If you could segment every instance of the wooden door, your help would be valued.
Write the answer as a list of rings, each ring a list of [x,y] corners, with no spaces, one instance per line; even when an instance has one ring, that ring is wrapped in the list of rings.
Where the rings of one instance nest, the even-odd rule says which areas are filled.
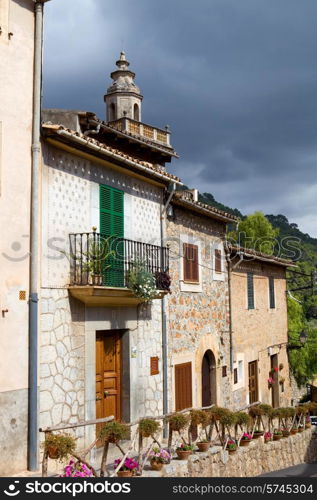
[[[248,364],[249,386],[249,405],[258,401],[258,363],[257,361],[253,361]]]
[[[191,362],[175,365],[175,407],[176,411],[192,407],[192,366]]]
[[[121,334],[117,332],[97,332],[96,341],[96,418],[103,418],[109,416],[114,415],[116,420],[121,420]],[[99,424],[96,429],[97,435],[104,424]]]
[[[278,375],[278,371],[275,371],[275,369],[278,369],[278,356],[279,355],[275,354],[271,356],[271,369],[272,373],[271,377],[272,377],[274,382],[272,385],[271,391],[272,395],[272,407],[275,408],[279,407],[279,388]]]

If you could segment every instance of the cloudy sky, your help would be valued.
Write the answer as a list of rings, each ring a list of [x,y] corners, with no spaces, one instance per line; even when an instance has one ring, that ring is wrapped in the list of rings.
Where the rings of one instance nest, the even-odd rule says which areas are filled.
[[[284,214],[305,232],[317,237],[317,66],[316,61],[317,31],[317,0],[159,0],[53,0],[45,6],[45,45],[44,106],[95,111],[101,118],[105,117],[103,96],[111,81],[109,74],[113,69],[120,50],[124,49],[137,76],[136,81],[144,96],[142,121],[158,126],[171,125],[173,145],[182,158],[173,161],[170,170],[180,176],[186,184],[203,192],[210,192],[220,201],[245,213],[261,210],[267,213]]]

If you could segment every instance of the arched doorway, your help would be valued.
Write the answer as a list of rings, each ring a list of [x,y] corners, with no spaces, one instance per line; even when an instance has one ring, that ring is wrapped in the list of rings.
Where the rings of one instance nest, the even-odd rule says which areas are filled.
[[[216,362],[214,354],[211,350],[207,350],[203,356],[202,365],[202,407],[209,406],[212,404],[216,404],[217,400],[216,370]]]

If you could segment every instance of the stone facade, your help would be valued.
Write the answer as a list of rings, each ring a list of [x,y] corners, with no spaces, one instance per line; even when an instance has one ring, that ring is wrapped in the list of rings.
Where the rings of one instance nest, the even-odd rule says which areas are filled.
[[[190,210],[174,205],[174,216],[167,221],[167,236],[171,254],[170,271],[172,282],[171,294],[169,301],[168,343],[170,372],[170,410],[175,409],[175,390],[174,383],[175,365],[187,362],[192,362],[192,405],[198,407],[202,406],[202,361],[206,351],[212,351],[215,361],[215,368],[213,374],[216,380],[216,393],[213,402],[229,407],[231,406],[230,361],[229,346],[229,330],[228,285],[223,244],[225,233],[225,223],[220,222],[215,219],[196,214]],[[183,279],[183,256],[182,249],[185,242],[194,244],[199,247],[199,283],[195,285],[187,285]],[[222,249],[222,272],[219,276],[215,276],[214,255],[214,248]],[[223,367],[228,367],[224,377]]]
[[[264,403],[272,404],[272,388],[269,388],[268,381],[271,368],[271,356],[278,355],[278,364],[283,364],[283,368],[279,373],[279,378],[283,377],[285,381],[283,385],[279,384],[279,406],[290,406],[292,398],[287,350],[288,330],[285,267],[266,263],[256,259],[249,261],[244,260],[231,272],[232,316],[232,329],[234,361],[234,368],[238,368],[239,360],[242,365],[242,379],[238,373],[238,381],[232,385],[234,404],[236,408],[242,407],[249,403],[249,392],[248,383],[249,379],[248,366],[249,362],[258,361],[258,400]],[[247,273],[254,273],[254,298],[255,302],[254,309],[248,309],[247,296]],[[270,308],[269,299],[269,277],[274,277],[275,299],[275,308]]]
[[[257,440],[250,443],[248,447],[239,448],[237,452],[231,455],[226,451],[219,447],[214,447],[205,453],[194,454],[188,458],[188,461],[172,460],[171,464],[165,466],[160,475],[164,477],[252,477],[303,463],[313,463],[317,462],[317,434],[309,430],[305,430],[303,433],[288,437],[279,441],[266,444],[261,440]]]

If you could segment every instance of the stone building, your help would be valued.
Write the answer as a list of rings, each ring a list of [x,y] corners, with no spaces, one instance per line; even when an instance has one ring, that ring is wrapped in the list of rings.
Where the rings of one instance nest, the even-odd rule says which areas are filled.
[[[165,163],[177,156],[170,144],[169,131],[153,127],[141,122],[141,102],[134,83],[134,73],[129,72],[125,54],[121,53],[116,72],[112,73],[114,81],[105,97],[111,122],[99,120],[93,113],[56,110],[45,110],[43,117],[42,237],[40,387],[40,423],[42,427],[103,417],[112,415],[127,422],[148,414],[161,414],[163,410],[162,347],[162,298],[166,292],[158,280],[156,285],[161,291],[158,299],[144,305],[128,288],[127,275],[133,264],[140,258],[147,271],[160,274],[168,270],[168,252],[162,241],[163,207],[165,195],[170,184],[180,183],[179,179],[166,171]],[[116,252],[97,273],[94,269],[96,262],[91,249],[105,241],[111,251]],[[81,429],[77,435],[88,443],[94,440],[95,428]],[[138,115],[128,110],[135,109],[135,99],[139,99]]]
[[[169,394],[170,398],[169,410],[179,410],[185,408],[207,406],[213,403],[229,407],[231,406],[231,372],[230,367],[229,304],[227,266],[224,244],[227,224],[237,222],[237,218],[208,205],[197,202],[197,190],[176,192],[173,198],[168,212],[167,235],[170,252],[170,272],[172,280],[171,294],[168,303],[169,322],[168,327],[168,341],[170,376]]]
[[[0,267],[1,274],[0,287],[0,448],[0,475],[7,475],[26,468],[27,464],[29,366],[29,317],[28,312],[30,253],[30,214],[31,192],[32,146],[35,35],[35,12],[36,4],[42,3],[46,0],[0,0],[0,67],[1,81],[0,104]]]
[[[232,247],[230,253],[231,309],[232,327],[233,369],[232,391],[234,406],[240,407],[253,402],[259,401],[275,406],[289,406],[292,402],[292,395],[287,351],[288,337],[288,328],[286,286],[286,268],[293,265],[290,261],[250,250]],[[272,378],[272,383],[267,382]]]

